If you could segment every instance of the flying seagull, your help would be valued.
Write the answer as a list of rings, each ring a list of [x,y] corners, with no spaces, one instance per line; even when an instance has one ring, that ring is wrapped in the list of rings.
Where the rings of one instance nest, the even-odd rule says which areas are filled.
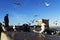
[[[35,19],[31,20],[30,20],[33,24],[35,20]]]
[[[49,7],[50,5],[51,4],[47,2],[43,2],[46,7]]]
[[[34,15],[34,17],[37,17],[39,15]]]
[[[20,2],[16,2],[13,4],[17,5],[21,5],[21,3]]]

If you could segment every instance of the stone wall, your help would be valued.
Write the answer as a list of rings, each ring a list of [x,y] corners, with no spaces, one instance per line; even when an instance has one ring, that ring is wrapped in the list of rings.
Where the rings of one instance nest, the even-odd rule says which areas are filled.
[[[7,33],[2,32],[1,35],[1,40],[60,40],[60,36],[47,35],[40,34],[38,33],[26,32],[5,32]]]

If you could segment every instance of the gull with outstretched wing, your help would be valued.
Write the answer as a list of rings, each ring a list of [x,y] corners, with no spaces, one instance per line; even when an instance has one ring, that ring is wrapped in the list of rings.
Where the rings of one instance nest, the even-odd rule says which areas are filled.
[[[49,7],[50,5],[51,4],[47,2],[43,2],[46,7]]]

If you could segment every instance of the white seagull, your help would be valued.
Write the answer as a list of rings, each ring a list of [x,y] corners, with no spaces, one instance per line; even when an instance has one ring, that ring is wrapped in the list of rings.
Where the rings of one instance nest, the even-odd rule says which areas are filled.
[[[41,25],[41,30],[40,31],[36,31],[34,28],[33,32],[38,33],[42,33],[40,34],[38,34],[44,37],[46,36],[42,34],[43,33],[45,29],[45,25],[47,24],[43,23]],[[35,26],[34,27],[35,29]]]
[[[14,24],[13,27],[14,31],[16,31],[16,28]]]
[[[41,30],[40,31],[36,31],[35,29],[35,25],[34,28],[33,32],[39,33],[43,33],[45,29],[45,25],[47,24],[43,23],[41,25]]]
[[[44,5],[47,7],[51,6],[50,5],[50,3],[46,2],[44,2]]]

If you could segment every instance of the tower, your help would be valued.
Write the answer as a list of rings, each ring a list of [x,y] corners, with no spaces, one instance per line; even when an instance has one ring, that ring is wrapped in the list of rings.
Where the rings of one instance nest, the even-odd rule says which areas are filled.
[[[42,22],[46,24],[45,26],[47,30],[48,28],[49,30],[49,19],[42,19]]]

